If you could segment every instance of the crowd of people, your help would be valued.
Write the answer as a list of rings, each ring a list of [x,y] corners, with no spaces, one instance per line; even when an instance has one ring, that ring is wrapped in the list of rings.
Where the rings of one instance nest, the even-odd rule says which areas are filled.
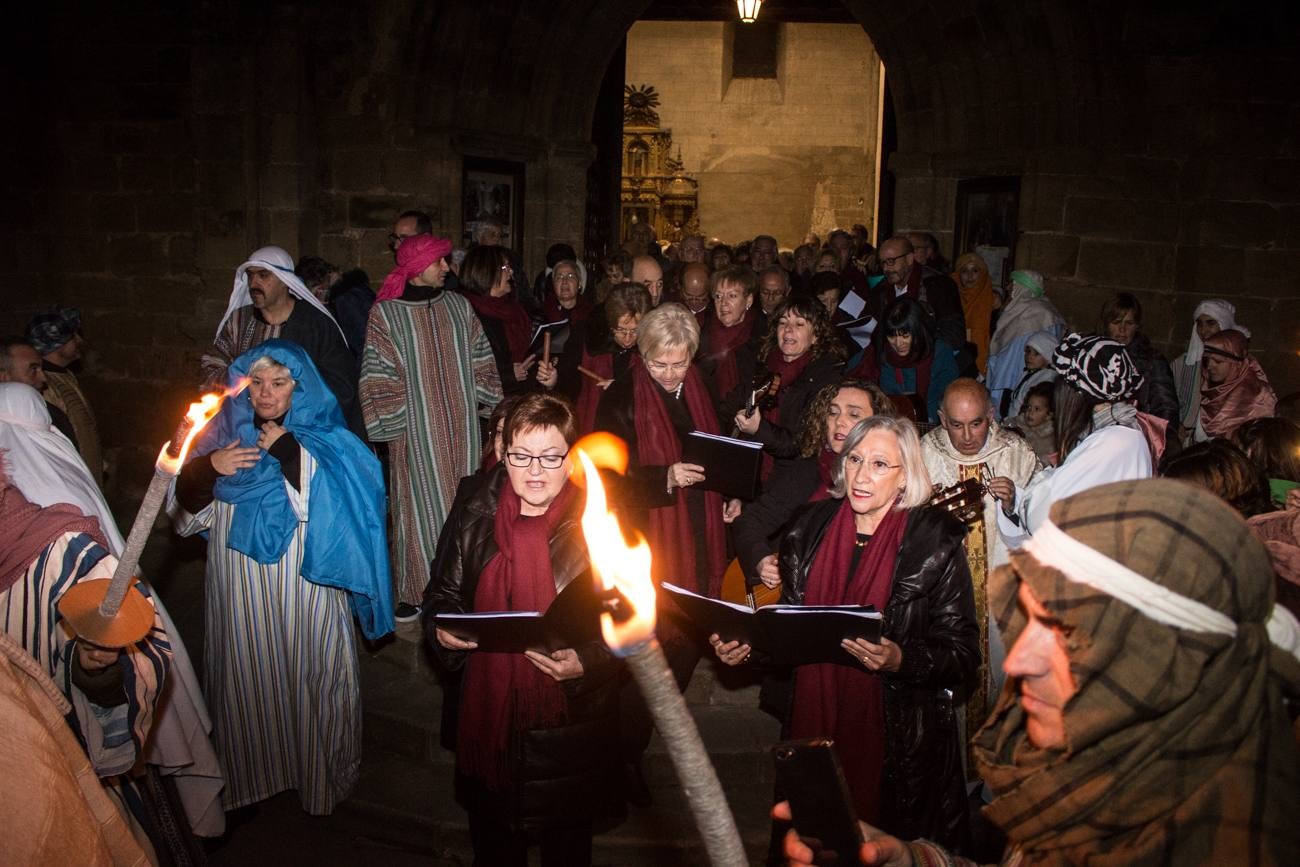
[[[1129,292],[1108,299],[1092,327],[1068,327],[1037,271],[1013,270],[1004,280],[978,252],[962,252],[949,267],[931,233],[898,234],[873,247],[860,226],[784,250],[767,234],[733,247],[694,236],[661,246],[647,225],[598,263],[556,243],[533,281],[490,221],[465,250],[438,236],[425,213],[398,214],[389,237],[394,266],[375,292],[366,274],[268,245],[237,266],[227,310],[193,380],[227,396],[167,492],[175,532],[207,539],[203,689],[158,595],[139,582],[157,620],[145,639],[117,648],[79,637],[57,611],[66,587],[111,575],[124,543],[101,492],[112,469],[76,367],[85,345],[78,311],[56,307],[0,347],[0,509],[7,519],[0,592],[8,715],[38,728],[72,727],[51,765],[82,783],[64,794],[96,821],[87,839],[115,860],[189,864],[196,837],[222,834],[225,813],[294,789],[307,813],[328,814],[353,790],[362,757],[358,647],[416,622],[444,677],[443,743],[456,752],[456,785],[479,864],[524,864],[535,843],[545,864],[590,864],[593,831],[650,798],[641,764],[654,724],[622,665],[597,639],[547,653],[488,653],[447,626],[447,613],[544,610],[573,582],[590,580],[572,446],[587,432],[610,431],[628,444],[627,473],[608,479],[615,509],[650,542],[655,579],[719,598],[732,559],[747,588],[799,606],[872,605],[884,615],[880,642],[846,638],[838,662],[780,668],[750,646],[706,631],[661,599],[659,638],[682,691],[704,657],[752,675],[784,738],[833,738],[854,811],[868,826],[864,863],[952,863],[963,858],[1068,864],[1104,852],[1109,863],[1295,863],[1300,837],[1284,812],[1300,793],[1292,704],[1300,688],[1300,630],[1289,611],[1300,603],[1300,429],[1270,385],[1228,300],[1207,300],[1195,309],[1187,351],[1170,365],[1142,331],[1143,305]],[[724,497],[706,483],[716,468],[686,459],[686,441],[693,432],[744,439],[762,454],[753,497]],[[787,806],[776,807],[771,858],[811,859]],[[86,763],[104,785],[85,785]]]

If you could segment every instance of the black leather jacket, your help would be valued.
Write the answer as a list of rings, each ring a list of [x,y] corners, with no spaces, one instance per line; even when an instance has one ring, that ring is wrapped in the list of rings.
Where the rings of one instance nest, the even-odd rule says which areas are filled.
[[[903,658],[899,672],[884,674],[886,735],[883,802],[886,812],[882,825],[903,839],[924,837],[961,851],[969,851],[970,831],[954,696],[959,700],[975,677],[981,656],[972,587],[963,543],[967,531],[961,522],[939,509],[921,507],[911,510],[897,558],[890,597],[884,612],[883,634],[901,647]],[[783,584],[783,604],[802,604],[809,570],[829,523],[844,501],[833,499],[810,504],[794,518],[780,545],[779,566]]]
[[[510,791],[491,797],[496,809],[507,809],[509,822],[517,826],[571,824],[588,818],[620,816],[622,812],[617,695],[624,668],[596,641],[575,648],[584,668],[584,677],[562,683],[568,700],[569,722],[558,727],[517,731],[511,737]],[[469,654],[444,648],[435,637],[437,613],[472,611],[478,581],[486,565],[500,551],[494,537],[496,509],[505,474],[499,467],[471,487],[461,490],[442,531],[424,598],[422,622],[426,639],[440,665],[452,671],[462,668]],[[583,500],[576,497],[550,539],[551,561],[557,593],[574,580],[592,581],[586,547],[580,523]],[[484,790],[474,780],[457,779],[458,796],[470,805]]]

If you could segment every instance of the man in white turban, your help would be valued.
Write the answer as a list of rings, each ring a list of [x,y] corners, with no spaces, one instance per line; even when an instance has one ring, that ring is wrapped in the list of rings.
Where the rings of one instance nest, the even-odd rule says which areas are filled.
[[[219,388],[224,385],[229,364],[249,349],[273,338],[289,340],[304,347],[338,401],[351,430],[364,440],[365,431],[356,399],[357,375],[355,356],[350,352],[342,332],[330,313],[295,273],[293,258],[281,247],[267,246],[254,251],[236,271],[233,289],[226,313],[216,332],[213,346],[201,359],[204,388]]]

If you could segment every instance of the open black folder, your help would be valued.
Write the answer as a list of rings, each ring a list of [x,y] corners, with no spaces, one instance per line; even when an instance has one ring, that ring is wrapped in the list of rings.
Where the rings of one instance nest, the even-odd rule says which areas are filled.
[[[540,361],[544,346],[544,335],[550,333],[552,337],[550,350],[553,355],[562,355],[570,332],[570,320],[566,318],[552,323],[544,323],[536,326],[530,341],[529,353],[537,355]]]
[[[703,490],[717,491],[725,497],[734,497],[750,501],[757,496],[761,466],[762,447],[760,443],[696,431],[692,431],[687,436],[683,445],[682,462],[703,465],[705,479],[695,486]]]
[[[873,606],[818,606],[772,605],[753,610],[746,606],[706,597],[664,582],[662,587],[681,611],[707,634],[717,633],[724,642],[734,640],[750,645],[758,661],[775,665],[790,666],[819,663],[853,664],[852,658],[840,645],[845,638],[864,638],[873,643],[880,643],[882,616]]]
[[[584,573],[573,580],[560,592],[544,613],[509,611],[459,613],[439,613],[435,615],[435,625],[462,639],[477,643],[480,651],[511,653],[521,653],[527,650],[548,653],[558,649],[574,647],[600,638],[599,615],[602,609],[590,573]]]

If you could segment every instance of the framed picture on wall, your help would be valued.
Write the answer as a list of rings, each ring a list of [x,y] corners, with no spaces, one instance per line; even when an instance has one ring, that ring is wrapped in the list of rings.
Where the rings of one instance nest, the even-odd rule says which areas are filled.
[[[968,252],[977,252],[988,265],[991,277],[996,285],[1005,285],[1014,266],[1014,256],[1018,230],[1018,206],[1021,180],[1019,176],[974,178],[959,180],[957,188],[956,215],[952,259]]]
[[[463,161],[462,192],[462,246],[468,247],[479,227],[486,221],[495,220],[502,225],[501,245],[520,251],[523,244],[523,214],[525,167],[523,163],[466,157]]]

